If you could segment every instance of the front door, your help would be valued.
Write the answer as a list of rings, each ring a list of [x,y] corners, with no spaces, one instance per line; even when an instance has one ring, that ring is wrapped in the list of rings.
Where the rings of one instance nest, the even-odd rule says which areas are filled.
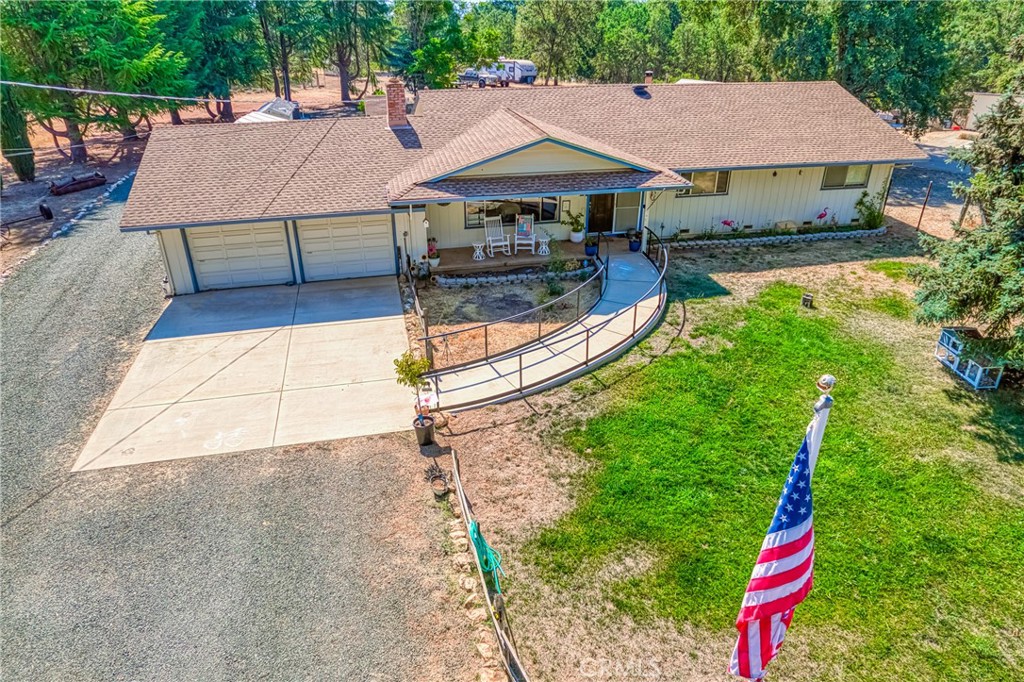
[[[610,232],[613,227],[615,197],[614,194],[597,194],[590,196],[588,212],[587,230],[592,233],[599,232]]]

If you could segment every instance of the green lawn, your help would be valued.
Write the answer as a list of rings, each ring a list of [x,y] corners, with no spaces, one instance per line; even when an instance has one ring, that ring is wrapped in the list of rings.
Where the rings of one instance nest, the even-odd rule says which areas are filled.
[[[775,283],[745,306],[712,299],[695,304],[703,322],[689,333],[718,340],[665,356],[612,389],[606,411],[566,435],[568,446],[599,463],[583,481],[579,507],[533,540],[527,552],[551,583],[567,585],[593,577],[604,563],[635,547],[655,558],[651,570],[607,587],[607,595],[619,609],[639,619],[657,615],[729,635],[754,560],[817,395],[813,379],[826,372],[838,376],[835,402],[814,481],[817,554],[814,592],[798,610],[791,636],[803,640],[814,663],[824,664],[816,679],[897,680],[1007,680],[1024,674],[1024,507],[1019,496],[1002,494],[985,482],[1002,478],[1019,492],[1024,476],[1024,399],[1010,390],[976,397],[944,377],[922,382],[918,369],[899,360],[896,349],[844,323],[844,315],[907,318],[911,303],[905,295],[892,293],[832,315],[799,307],[801,288]],[[808,679],[797,669],[782,667],[789,679]]]

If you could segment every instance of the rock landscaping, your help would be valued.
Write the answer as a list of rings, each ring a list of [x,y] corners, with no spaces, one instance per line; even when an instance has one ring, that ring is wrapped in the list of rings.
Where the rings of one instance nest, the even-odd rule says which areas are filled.
[[[704,239],[698,238],[667,242],[671,248],[692,249],[704,249],[718,247],[733,247],[783,244],[829,240],[858,238],[883,235],[888,230],[887,225],[876,229],[850,230],[831,232],[824,232],[805,234],[775,235],[758,237],[717,239]]]
[[[594,273],[596,269],[594,265],[588,265],[572,271],[557,273],[546,270],[531,272],[524,272],[503,274],[495,273],[482,273],[470,275],[435,275],[431,277],[431,281],[438,286],[446,288],[465,287],[469,286],[506,284],[520,282],[529,282],[563,280],[583,279]]]

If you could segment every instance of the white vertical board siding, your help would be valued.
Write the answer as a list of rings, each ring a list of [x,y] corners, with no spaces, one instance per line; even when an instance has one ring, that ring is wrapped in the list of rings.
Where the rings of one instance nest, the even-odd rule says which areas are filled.
[[[276,284],[294,283],[294,276],[283,222],[272,222],[192,228],[186,230],[191,259],[200,290],[232,288]]]
[[[183,240],[182,230],[174,229],[156,231],[157,239],[164,257],[164,261],[167,274],[174,295],[188,294],[195,293]]]
[[[445,206],[434,204],[427,205],[426,216],[430,223],[430,236],[438,239],[438,248],[451,248],[471,246],[473,242],[485,242],[483,228],[465,229],[465,204],[460,202],[453,202]],[[569,228],[557,222],[536,223],[538,234],[545,236],[549,234],[556,240],[568,239]],[[559,200],[560,209],[567,199],[570,203],[570,209],[575,213],[583,213],[586,208],[586,196],[562,196]],[[562,210],[561,219],[566,218]]]
[[[829,223],[834,215],[840,224],[849,224],[857,216],[855,205],[865,188],[822,189],[824,167],[732,171],[728,194],[719,196],[689,196],[676,198],[673,190],[648,192],[648,207],[645,222],[656,233],[671,236],[681,229],[688,229],[692,235],[699,235],[707,231],[728,232],[728,228],[722,225],[723,220],[735,221],[738,226],[751,225],[753,230],[770,229],[776,222],[791,220],[799,225],[806,221],[818,222],[816,217],[828,207]],[[867,189],[871,195],[884,189],[892,171],[892,164],[879,164],[872,167]]]
[[[306,282],[395,274],[395,256],[390,214],[375,214],[371,215],[337,217],[297,221],[298,237],[304,276]]]
[[[532,175],[548,173],[555,173],[602,170],[621,170],[627,167],[624,163],[567,148],[557,144],[547,142],[480,165],[458,173],[452,176],[487,176]]]

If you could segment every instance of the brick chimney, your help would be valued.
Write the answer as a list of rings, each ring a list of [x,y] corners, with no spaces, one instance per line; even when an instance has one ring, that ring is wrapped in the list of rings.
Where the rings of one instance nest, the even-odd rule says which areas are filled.
[[[646,70],[644,76],[644,82],[646,86],[652,85],[653,79],[653,70]]]
[[[387,104],[387,121],[389,128],[410,128],[406,112],[405,88],[401,79],[392,77],[388,80],[385,85]]]

